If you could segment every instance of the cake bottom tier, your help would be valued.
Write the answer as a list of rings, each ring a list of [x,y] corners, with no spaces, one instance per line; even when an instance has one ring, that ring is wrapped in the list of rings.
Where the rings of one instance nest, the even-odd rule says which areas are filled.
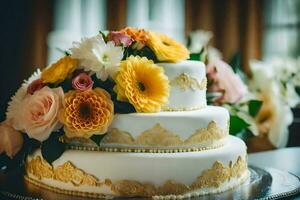
[[[124,153],[68,150],[57,160],[50,165],[43,159],[39,150],[28,157],[26,165],[26,180],[41,187],[62,193],[73,195],[78,195],[88,197],[113,197],[117,196],[128,197],[151,197],[159,199],[168,198],[181,198],[221,192],[233,188],[248,179],[249,175],[247,164],[246,146],[240,139],[230,136],[226,145],[221,148],[197,152],[173,153]]]

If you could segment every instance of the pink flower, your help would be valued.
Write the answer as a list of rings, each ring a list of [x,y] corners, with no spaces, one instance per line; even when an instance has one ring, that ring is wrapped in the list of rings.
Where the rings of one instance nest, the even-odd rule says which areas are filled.
[[[35,91],[39,90],[45,86],[46,84],[43,83],[41,79],[37,79],[35,80],[29,84],[28,88],[27,89],[27,93],[32,95]]]
[[[52,89],[46,86],[41,89],[37,91],[32,95],[27,95],[20,104],[14,114],[12,120],[12,124],[15,129],[27,133],[29,137],[42,141],[46,140],[50,135],[54,131],[58,130],[62,125],[58,120],[58,112],[62,106],[62,102],[64,94],[62,88],[58,88]]]
[[[247,92],[247,87],[242,81],[239,76],[235,74],[231,67],[228,64],[221,60],[213,60],[208,64],[207,69],[207,76],[209,81],[208,90],[210,92],[221,92],[222,96],[216,100],[216,103],[235,103],[239,101]]]
[[[74,79],[73,77],[72,84],[73,88],[80,91],[85,91],[91,89],[92,89],[94,83],[91,78],[90,76],[85,73],[82,73],[78,74]]]
[[[21,133],[17,131],[12,127],[8,121],[3,121],[5,122],[0,123],[0,154],[4,153],[11,158],[12,158],[19,152],[23,145],[23,138]]]
[[[108,36],[108,40],[110,41],[114,41],[114,42],[116,46],[123,45],[125,47],[127,47],[131,45],[132,41],[132,39],[124,33],[123,32],[115,31],[111,31]]]

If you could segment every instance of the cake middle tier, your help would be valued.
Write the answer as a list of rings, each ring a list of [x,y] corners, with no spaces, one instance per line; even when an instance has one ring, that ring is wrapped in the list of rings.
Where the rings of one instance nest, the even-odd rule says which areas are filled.
[[[143,113],[120,114],[116,114],[107,134],[102,141],[101,146],[105,148],[129,149],[150,150],[163,150],[182,151],[196,151],[204,149],[215,148],[225,144],[228,131],[229,114],[227,110],[221,107],[209,106],[203,109],[194,111],[178,112]]]

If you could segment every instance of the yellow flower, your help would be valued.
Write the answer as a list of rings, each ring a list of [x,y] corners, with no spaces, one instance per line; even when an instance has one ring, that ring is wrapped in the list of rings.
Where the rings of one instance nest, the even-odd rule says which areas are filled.
[[[42,75],[41,73],[41,78],[44,84],[45,83],[59,83],[65,80],[69,75],[73,73],[77,66],[77,60],[72,58],[69,56],[65,56],[49,67],[43,70]]]
[[[107,128],[111,123],[113,119],[114,110],[113,103],[110,98],[110,96],[105,90],[98,88],[93,89],[95,90],[88,90],[83,92],[77,91],[70,91],[64,95],[63,108],[60,113],[59,119],[64,125],[64,130],[67,137],[83,137],[87,138],[95,134],[101,135],[107,132]]]
[[[167,76],[166,77],[163,70],[164,69],[153,63],[153,61],[148,59],[144,57],[135,56],[131,56],[126,60],[122,61],[120,65],[120,69],[115,78],[116,85],[114,89],[117,94],[117,99],[121,101],[129,101],[135,108],[137,112],[159,112],[163,104],[167,103],[169,94],[169,84]]]
[[[159,61],[174,62],[176,62],[181,60],[185,60],[189,58],[189,52],[186,47],[172,39],[167,36],[163,34],[153,32],[149,31],[148,34],[149,38],[147,44],[154,52],[156,56]]]

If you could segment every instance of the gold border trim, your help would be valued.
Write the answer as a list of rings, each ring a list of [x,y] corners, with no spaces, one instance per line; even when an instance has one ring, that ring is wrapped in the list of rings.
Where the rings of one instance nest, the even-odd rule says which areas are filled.
[[[132,136],[131,133],[114,128],[109,131],[104,137],[99,147],[95,142],[90,139],[61,137],[60,141],[66,144],[68,148],[76,150],[96,151],[119,152],[134,152],[138,153],[142,152],[157,153],[170,153],[185,152],[200,151],[217,148],[223,146],[226,141],[226,137],[228,134],[228,128],[219,128],[216,122],[212,121],[208,123],[207,127],[196,129],[194,133],[184,140],[177,134],[164,128],[159,124],[154,125],[152,128],[145,130],[136,137]]]
[[[109,197],[113,198],[113,196],[110,196],[98,193],[84,192],[79,191],[69,190],[62,189],[44,184],[31,178],[28,175],[24,175],[24,180],[31,184],[40,188],[48,190],[53,192],[58,193],[65,195],[78,196],[78,197],[91,198],[102,198],[109,199]]]
[[[110,179],[100,180],[92,174],[89,174],[78,168],[69,161],[68,161],[63,164],[56,167],[55,168],[44,160],[40,155],[26,162],[26,171],[25,180],[27,180],[38,186],[60,193],[71,195],[95,197],[105,197],[107,196],[100,193],[93,193],[68,190],[62,189],[47,185],[38,181],[43,178],[58,181],[66,184],[71,183],[73,187],[86,186],[97,187],[108,186],[115,195],[106,195],[109,196],[133,197],[137,196],[146,197],[177,195],[181,196],[190,193],[196,192],[195,190],[206,188],[218,188],[223,184],[233,178],[242,179],[245,175],[245,173],[249,173],[247,166],[246,157],[244,160],[240,155],[235,162],[230,161],[228,165],[223,165],[220,161],[215,161],[211,168],[204,170],[191,185],[187,185],[170,180],[166,180],[162,185],[156,186],[151,183],[144,183],[132,180],[121,180],[113,182]],[[39,180],[35,180],[27,175],[30,174]],[[240,183],[243,180],[239,180]]]

